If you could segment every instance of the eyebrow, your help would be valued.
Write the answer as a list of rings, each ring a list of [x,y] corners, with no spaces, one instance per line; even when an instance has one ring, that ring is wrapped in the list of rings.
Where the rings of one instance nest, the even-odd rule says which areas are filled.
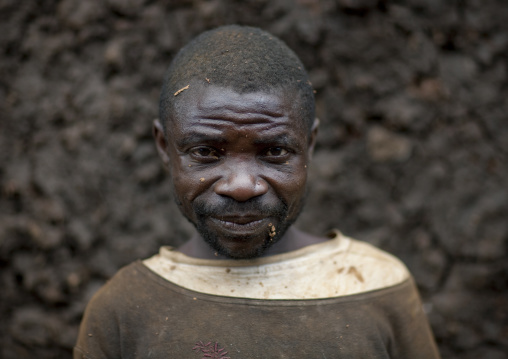
[[[282,134],[278,135],[275,135],[262,138],[261,138],[254,140],[254,144],[259,145],[268,145],[279,144],[286,147],[294,147],[298,146],[299,142],[294,136],[289,136],[286,134]]]
[[[211,143],[222,144],[226,143],[226,140],[216,135],[205,134],[197,132],[191,132],[187,134],[186,133],[185,137],[177,141],[176,144],[179,147],[185,147],[191,144],[202,143]]]
[[[227,141],[219,135],[210,134],[206,134],[198,132],[191,132],[187,134],[186,133],[185,137],[177,141],[176,145],[181,148],[186,147],[193,144],[201,144],[205,143],[218,145],[222,145],[227,143]],[[256,139],[252,142],[256,145],[280,145],[286,147],[298,147],[299,143],[298,139],[293,136],[290,136],[286,134],[277,134]]]

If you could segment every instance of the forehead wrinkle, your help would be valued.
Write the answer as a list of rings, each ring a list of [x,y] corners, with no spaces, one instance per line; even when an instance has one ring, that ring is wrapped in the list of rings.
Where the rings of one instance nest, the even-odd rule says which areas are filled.
[[[240,115],[265,116],[273,118],[278,118],[286,115],[285,111],[281,111],[282,104],[280,99],[265,93],[252,93],[240,94],[228,89],[223,89],[229,97],[226,103],[223,96],[214,91],[202,92],[203,95],[197,103],[197,108],[201,114],[209,114],[206,116],[212,118],[228,114],[236,116]]]
[[[228,126],[232,122],[239,129],[247,125],[260,125],[264,128],[267,126],[273,127],[272,126],[277,124],[275,119],[280,119],[280,117],[274,118],[270,116],[266,116],[257,114],[239,114],[235,112],[230,112],[226,113],[218,114],[216,116],[212,115],[203,116],[199,118],[199,124],[218,128],[222,125]]]

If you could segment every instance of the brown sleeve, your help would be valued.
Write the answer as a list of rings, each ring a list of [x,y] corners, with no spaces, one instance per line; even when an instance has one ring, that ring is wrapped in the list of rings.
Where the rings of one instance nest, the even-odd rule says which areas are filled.
[[[80,326],[77,342],[74,348],[73,355],[73,359],[90,359],[121,358],[120,348],[121,348],[120,342],[119,327],[117,317],[117,307],[122,305],[122,300],[115,295],[109,282],[97,292],[87,306]]]
[[[92,299],[87,308],[83,319],[80,328],[77,342],[73,352],[73,359],[85,359],[120,358],[121,356],[118,350],[120,348],[119,337],[115,318],[112,312],[107,309],[109,305],[103,301],[103,296],[99,295]]]
[[[440,356],[435,342],[417,290],[413,280],[404,295],[393,298],[396,302],[386,303],[386,309],[390,316],[391,327],[393,338],[390,350],[392,358],[397,359],[407,358],[418,359],[439,359]]]

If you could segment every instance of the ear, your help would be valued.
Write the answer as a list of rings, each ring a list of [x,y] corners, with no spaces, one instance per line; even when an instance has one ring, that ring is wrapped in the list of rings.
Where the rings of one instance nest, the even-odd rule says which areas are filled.
[[[160,122],[158,118],[153,121],[153,126],[152,131],[154,138],[157,150],[162,161],[167,168],[170,161],[168,153],[168,145],[162,124]]]
[[[311,133],[309,138],[308,151],[308,155],[309,161],[312,157],[313,153],[317,139],[318,129],[320,122],[318,118],[316,117],[313,124],[311,129]]]

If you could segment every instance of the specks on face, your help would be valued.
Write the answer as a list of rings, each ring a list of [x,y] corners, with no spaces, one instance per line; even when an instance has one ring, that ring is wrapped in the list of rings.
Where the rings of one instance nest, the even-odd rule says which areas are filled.
[[[275,237],[276,233],[276,229],[274,225],[271,223],[270,222],[268,226],[269,228],[269,233],[270,239],[274,239],[272,238]]]
[[[174,94],[175,98],[177,96],[182,92],[188,89],[189,89],[190,85],[188,85],[184,87],[175,92]]]

